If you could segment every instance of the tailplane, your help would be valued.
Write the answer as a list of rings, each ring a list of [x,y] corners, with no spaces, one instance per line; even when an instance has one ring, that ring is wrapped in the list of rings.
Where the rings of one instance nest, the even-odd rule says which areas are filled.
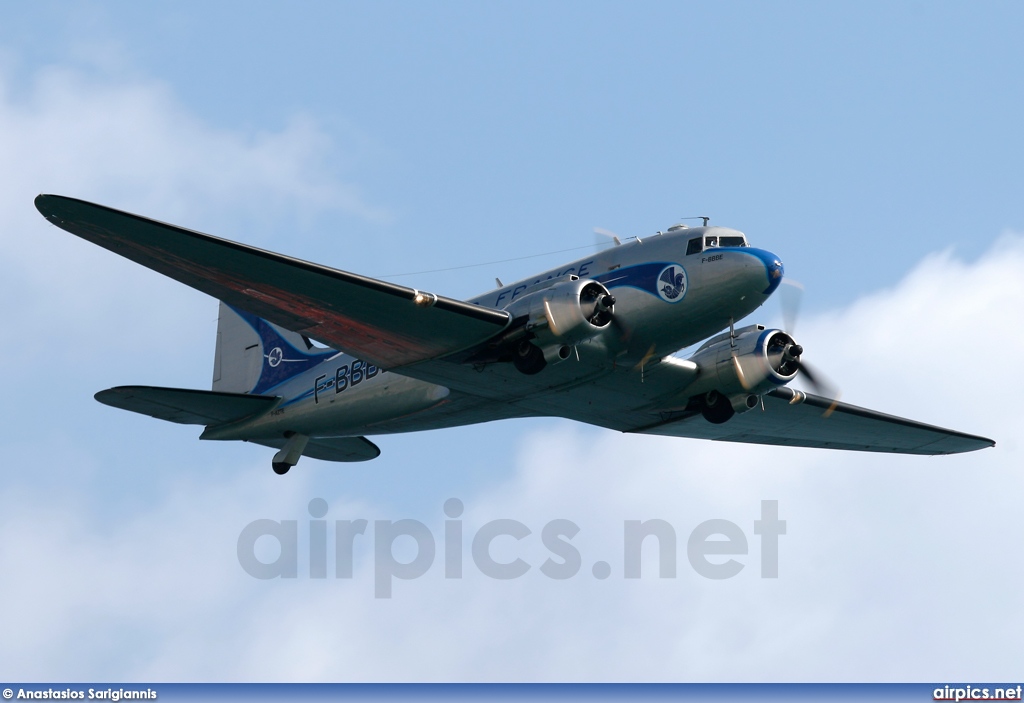
[[[314,366],[338,352],[333,350],[315,347],[308,339],[297,333],[283,329],[249,313],[220,302],[212,389],[216,391],[230,393],[264,394],[286,380]]]

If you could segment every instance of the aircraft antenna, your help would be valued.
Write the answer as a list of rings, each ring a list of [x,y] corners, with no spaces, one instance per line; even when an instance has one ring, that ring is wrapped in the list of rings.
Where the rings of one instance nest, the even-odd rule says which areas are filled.
[[[710,216],[691,216],[687,217],[682,217],[678,219],[685,220],[690,220],[701,219],[703,222],[703,226],[706,227],[708,226],[710,220]]]

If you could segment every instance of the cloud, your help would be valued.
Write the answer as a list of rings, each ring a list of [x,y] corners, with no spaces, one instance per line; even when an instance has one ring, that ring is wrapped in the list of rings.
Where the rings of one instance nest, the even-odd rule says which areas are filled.
[[[387,211],[366,201],[357,185],[344,181],[336,166],[343,146],[308,115],[297,114],[279,130],[222,128],[210,124],[183,106],[165,84],[143,77],[110,77],[111,73],[66,66],[41,67],[26,78],[0,62],[0,244],[5,270],[0,295],[18,304],[5,306],[6,324],[20,330],[27,343],[0,351],[6,363],[21,363],[44,347],[58,355],[72,345],[61,341],[90,339],[100,356],[129,339],[159,359],[163,328],[187,329],[205,342],[212,328],[189,323],[215,317],[209,299],[52,227],[36,213],[32,200],[40,191],[78,197],[257,244],[276,229],[318,222],[328,215],[378,222],[389,218]],[[160,342],[146,349],[146,339]]]
[[[180,104],[166,85],[151,79],[117,81],[70,67],[52,66],[35,71],[26,91],[14,91],[12,77],[0,73],[0,122],[6,135],[18,135],[2,142],[4,162],[22,188],[3,190],[9,203],[27,211],[21,192],[60,192],[88,199],[115,199],[158,217],[176,218],[213,208],[220,212],[245,205],[256,223],[279,210],[341,211],[365,218],[387,218],[387,213],[364,202],[355,185],[342,182],[331,164],[339,157],[335,141],[309,116],[297,114],[280,131],[222,129],[207,123]]]
[[[996,438],[998,447],[969,455],[929,458],[804,450],[623,435],[560,421],[518,439],[515,474],[463,499],[464,578],[444,579],[443,506],[422,505],[418,513],[400,516],[351,494],[340,480],[330,491],[312,479],[323,465],[301,467],[282,481],[260,466],[232,460],[164,480],[164,489],[124,516],[102,514],[101,484],[84,493],[28,487],[6,490],[0,512],[0,598],[19,607],[5,609],[0,628],[24,635],[0,642],[0,675],[41,679],[176,680],[998,680],[1020,668],[1012,643],[1024,624],[1019,506],[1022,489],[1015,355],[1024,335],[1012,322],[1024,299],[1018,272],[1024,267],[1024,237],[1007,233],[973,264],[947,252],[929,256],[892,289],[867,294],[848,307],[803,320],[799,340],[856,403]],[[394,580],[392,599],[374,599],[373,520],[418,518],[431,528],[439,549],[431,570],[415,581]],[[235,558],[236,538],[246,523],[259,518],[298,521],[299,579],[260,581],[245,575]],[[308,500],[317,495],[329,502],[328,521],[365,518],[372,524],[357,544],[354,579],[308,578]],[[685,550],[691,531],[708,519],[731,520],[748,541],[742,572],[729,580],[708,580],[691,568]],[[654,544],[645,545],[642,579],[623,578],[622,521],[656,519],[670,523],[677,537],[677,577],[659,579]],[[533,531],[522,543],[501,537],[492,550],[499,561],[521,557],[532,565],[525,577],[504,581],[484,578],[473,564],[468,543],[482,524],[497,517],[519,520]],[[543,525],[561,517],[582,528],[573,541],[583,560],[579,574],[562,582],[538,571],[548,553],[539,540]],[[760,579],[761,540],[753,531],[763,500],[777,500],[788,531],[780,538],[779,579]],[[425,472],[480,461],[471,451],[424,463]],[[612,566],[606,581],[590,575],[598,559]],[[171,470],[156,455],[152,471]],[[396,546],[411,558],[408,540]]]

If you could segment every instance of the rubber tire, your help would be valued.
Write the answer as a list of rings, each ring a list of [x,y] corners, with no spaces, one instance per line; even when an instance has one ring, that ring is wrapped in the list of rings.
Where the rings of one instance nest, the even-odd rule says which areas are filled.
[[[703,400],[701,412],[704,418],[709,422],[713,424],[722,424],[728,421],[735,415],[735,411],[727,398],[716,391],[712,391],[707,394]]]
[[[515,368],[522,373],[526,375],[533,375],[538,373],[545,368],[547,363],[542,350],[534,344],[525,341],[516,351],[513,361]]]

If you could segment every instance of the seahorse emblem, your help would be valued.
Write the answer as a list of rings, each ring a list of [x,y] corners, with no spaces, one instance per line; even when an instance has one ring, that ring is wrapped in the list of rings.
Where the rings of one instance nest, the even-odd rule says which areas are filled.
[[[658,283],[658,292],[660,297],[669,302],[677,302],[685,294],[686,282],[685,271],[679,265],[671,265],[663,269],[659,276]]]

